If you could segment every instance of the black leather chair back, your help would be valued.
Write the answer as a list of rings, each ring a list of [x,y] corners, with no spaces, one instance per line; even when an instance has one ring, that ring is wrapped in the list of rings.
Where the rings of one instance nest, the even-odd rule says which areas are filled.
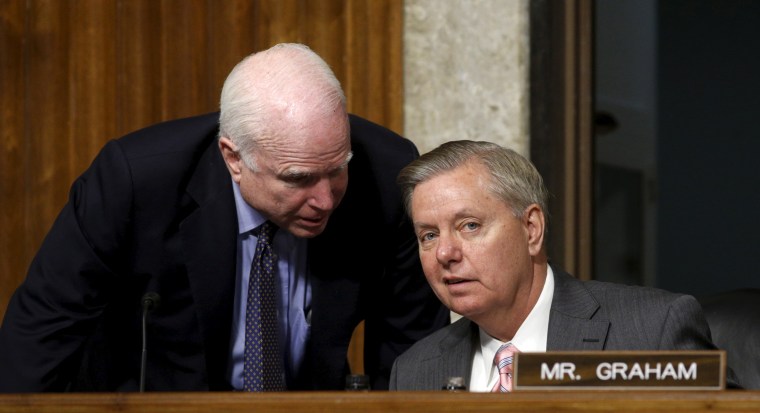
[[[711,330],[713,342],[721,349],[726,350],[728,366],[733,370],[740,384],[746,389],[760,389],[760,289],[740,289],[717,294],[705,297],[699,299]]]

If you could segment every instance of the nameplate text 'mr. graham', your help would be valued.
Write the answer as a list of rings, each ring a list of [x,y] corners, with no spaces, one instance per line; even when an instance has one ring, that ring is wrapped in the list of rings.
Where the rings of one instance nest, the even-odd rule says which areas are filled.
[[[623,390],[627,389],[670,390],[721,390],[725,388],[726,355],[724,351],[588,351],[529,353],[518,353],[515,360],[513,390],[552,389],[596,389]]]

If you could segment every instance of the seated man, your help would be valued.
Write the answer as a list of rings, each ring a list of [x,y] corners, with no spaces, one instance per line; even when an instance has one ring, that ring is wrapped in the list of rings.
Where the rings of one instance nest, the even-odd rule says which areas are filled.
[[[437,297],[451,310],[464,316],[459,321],[421,340],[396,360],[391,375],[390,389],[399,390],[440,390],[450,376],[461,376],[471,391],[510,391],[510,383],[500,383],[498,370],[494,365],[495,357],[503,347],[510,351],[537,352],[557,350],[687,350],[714,349],[707,324],[696,300],[692,297],[649,288],[625,286],[592,281],[583,282],[548,264],[545,246],[547,192],[540,175],[530,162],[515,152],[487,142],[458,141],[446,143],[403,168],[398,178],[407,210],[412,218],[424,272]]]

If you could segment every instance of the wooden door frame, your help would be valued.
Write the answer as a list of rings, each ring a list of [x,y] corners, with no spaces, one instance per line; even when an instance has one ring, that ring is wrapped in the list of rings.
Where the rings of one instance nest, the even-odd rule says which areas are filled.
[[[546,244],[551,262],[582,279],[593,279],[593,215],[593,32],[593,0],[531,0],[530,5],[530,39],[531,43],[530,96],[531,159],[541,173],[552,196],[549,202],[550,227]]]

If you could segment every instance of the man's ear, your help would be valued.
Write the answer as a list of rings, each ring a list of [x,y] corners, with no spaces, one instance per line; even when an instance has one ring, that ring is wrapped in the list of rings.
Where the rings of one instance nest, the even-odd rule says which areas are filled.
[[[242,168],[245,167],[234,143],[228,137],[220,137],[218,141],[218,145],[228,170],[230,173],[233,180],[238,183],[240,182],[242,174]]]
[[[532,204],[524,211],[523,218],[523,222],[526,227],[529,252],[531,256],[536,256],[542,251],[545,228],[545,217],[541,208],[536,204]]]

